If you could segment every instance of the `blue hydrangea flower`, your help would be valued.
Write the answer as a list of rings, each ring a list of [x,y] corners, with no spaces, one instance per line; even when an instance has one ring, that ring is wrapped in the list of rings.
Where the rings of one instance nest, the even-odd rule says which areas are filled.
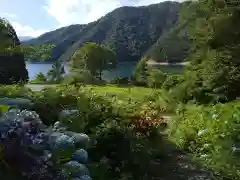
[[[92,178],[91,177],[87,175],[82,175],[84,176],[81,176],[77,178],[73,178],[72,180],[92,180]]]
[[[83,164],[80,163],[76,161],[71,161],[67,163],[66,162],[65,167],[69,170],[67,170],[69,174],[72,178],[77,178],[84,175],[89,175],[89,171],[87,167]]]
[[[69,135],[73,137],[75,142],[78,148],[80,145],[80,147],[85,148],[89,145],[90,141],[90,139],[87,135],[82,133],[68,132]]]
[[[53,130],[57,132],[62,132],[66,131],[66,127],[63,126],[61,122],[57,121],[58,122],[55,122],[53,126]]]
[[[61,147],[64,148],[73,147],[74,145],[74,139],[67,135],[64,134],[56,138],[56,147],[61,148]]]
[[[62,149],[71,147],[75,147],[76,142],[81,143],[87,145],[89,141],[89,137],[85,134],[76,133],[72,132],[64,132],[54,131],[54,129],[48,128],[43,124],[36,112],[30,111],[22,111],[14,109],[10,111],[5,113],[0,119],[0,142],[3,146],[3,148],[9,148],[5,152],[9,153],[10,151],[10,156],[21,157],[21,162],[26,161],[18,166],[23,176],[30,178],[37,177],[41,177],[49,179],[64,180],[70,178],[64,178],[61,169],[54,169],[54,163],[52,158],[55,148],[59,148]],[[66,166],[74,167],[75,171],[70,173],[73,178],[83,180],[87,180],[91,179],[89,176],[89,172],[87,168],[84,164],[80,164],[79,162],[86,163],[88,156],[87,152],[83,149],[80,149],[71,155],[74,161],[67,163]],[[33,151],[28,151],[28,145]],[[11,142],[11,146],[9,146],[9,142]],[[15,149],[11,149],[12,146]],[[59,124],[57,122],[56,126]]]
[[[83,150],[85,149],[80,149],[76,151],[75,151],[72,156],[72,159],[81,163],[85,163],[83,164],[87,163],[88,158],[88,154],[87,151]]]

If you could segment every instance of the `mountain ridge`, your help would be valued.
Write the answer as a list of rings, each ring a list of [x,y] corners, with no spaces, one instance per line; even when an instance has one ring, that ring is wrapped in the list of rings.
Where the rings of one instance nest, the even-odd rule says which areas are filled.
[[[126,6],[118,8],[95,21],[87,24],[75,24],[48,32],[32,40],[24,42],[26,44],[42,44],[47,43],[56,45],[56,48],[52,52],[52,60],[68,61],[77,49],[87,42],[95,42],[108,47],[116,51],[118,62],[127,61],[137,61],[154,45],[164,32],[168,31],[175,26],[178,21],[180,9],[181,9],[182,3],[167,1],[157,4],[153,4],[146,6],[142,6],[136,7]]]
[[[28,40],[34,39],[34,37],[28,36],[18,36],[18,37],[21,42],[26,41],[30,41]]]

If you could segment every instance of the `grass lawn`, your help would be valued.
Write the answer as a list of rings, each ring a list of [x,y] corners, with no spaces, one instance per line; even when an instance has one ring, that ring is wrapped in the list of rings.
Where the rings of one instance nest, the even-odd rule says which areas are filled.
[[[110,97],[115,96],[122,101],[127,100],[130,98],[133,100],[137,101],[141,101],[145,99],[145,97],[149,96],[161,90],[156,89],[140,87],[121,87],[113,85],[98,86],[88,85],[87,84],[86,89],[91,90],[101,95],[105,95]]]
[[[158,89],[139,87],[133,86],[123,87],[110,84],[106,84],[108,85],[85,85],[80,88],[82,92],[83,91],[87,93],[92,92],[102,97],[111,102],[112,105],[117,109],[121,109],[121,111],[126,112],[132,113],[133,112],[141,111],[142,108],[146,110],[147,111],[151,109],[155,109],[158,113],[166,113],[171,112],[172,114],[172,105],[167,102],[165,98],[167,97],[163,94],[162,95],[162,90]],[[54,85],[48,86],[50,85],[43,86],[45,85],[27,85],[27,87],[32,89],[34,91],[39,91],[44,88],[49,87],[56,87],[56,88],[60,85]]]

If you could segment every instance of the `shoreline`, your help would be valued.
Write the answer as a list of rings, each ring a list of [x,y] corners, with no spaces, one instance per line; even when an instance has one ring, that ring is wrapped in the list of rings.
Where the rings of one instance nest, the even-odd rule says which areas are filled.
[[[154,65],[169,66],[169,65],[172,66],[176,65],[177,66],[184,66],[189,64],[189,62],[185,62],[175,63],[161,62],[157,62],[152,60],[148,60],[147,63],[149,65],[153,65],[154,67]]]

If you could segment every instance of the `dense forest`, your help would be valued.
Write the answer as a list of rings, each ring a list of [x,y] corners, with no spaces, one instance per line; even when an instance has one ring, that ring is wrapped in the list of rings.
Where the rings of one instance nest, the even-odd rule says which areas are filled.
[[[13,48],[20,45],[20,42],[14,29],[8,22],[3,19],[0,19],[0,43],[1,41],[0,48],[1,52],[0,57],[1,61],[0,70],[0,84],[10,84],[15,83],[24,82],[28,80],[28,74],[25,63],[24,56],[22,53],[18,53],[8,52],[7,49],[9,48]]]
[[[116,51],[117,57],[117,61],[138,61],[148,50],[151,46],[160,41],[165,43],[166,39],[161,37],[172,29],[173,27],[174,29],[170,31],[175,31],[175,25],[177,25],[180,10],[183,4],[167,1],[162,3],[139,7],[122,7],[113,11],[96,21],[85,25],[73,25],[61,28],[51,32],[46,33],[35,39],[25,42],[28,44],[40,44],[47,43],[56,45],[56,47],[53,51],[52,55],[52,59],[55,60],[59,59],[64,61],[68,60],[77,49],[86,42],[94,42],[102,44],[110,48],[114,51]],[[170,61],[182,61],[182,56],[178,57],[170,58]],[[167,36],[174,36],[175,32],[171,33],[168,33]],[[183,45],[188,49],[188,41]],[[178,39],[174,39],[171,43],[175,44]],[[177,55],[176,53],[172,56],[177,56],[183,52],[179,52]]]

